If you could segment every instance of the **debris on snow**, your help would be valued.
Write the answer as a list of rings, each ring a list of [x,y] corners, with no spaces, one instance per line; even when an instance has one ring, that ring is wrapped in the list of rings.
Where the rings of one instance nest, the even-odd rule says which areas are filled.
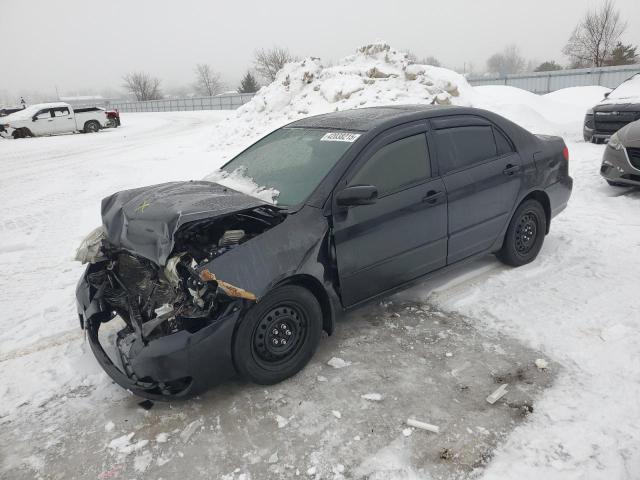
[[[332,410],[332,412],[333,416],[339,419],[342,417],[341,412],[337,410]]]
[[[277,452],[275,452],[268,458],[267,462],[270,464],[274,464],[278,462],[279,457]]]
[[[507,392],[506,387],[507,389],[508,384],[502,384],[492,393],[486,398],[487,403],[493,404],[505,395]]]
[[[108,432],[112,431],[115,427],[115,426],[114,422],[110,421],[106,423],[104,428],[106,432]]]
[[[135,471],[141,473],[147,470],[152,460],[153,456],[152,452],[146,450],[145,452],[135,457],[133,466]]]
[[[369,401],[382,401],[383,397],[381,394],[377,393],[369,393],[361,395],[361,399],[362,398]]]
[[[451,352],[446,352],[445,355],[447,357],[452,357],[453,355],[453,353]]]
[[[406,420],[406,424],[411,427],[413,427],[424,430],[434,433],[439,433],[440,431],[439,426],[434,425],[410,418]]]
[[[313,466],[309,468],[308,469],[306,473],[310,476],[315,475],[316,471],[316,468],[317,467]]]
[[[544,359],[536,359],[535,362],[536,367],[541,370],[544,370],[548,368],[548,361]]]
[[[198,419],[193,421],[187,425],[180,434],[180,437],[183,442],[186,443],[196,431],[198,429],[203,426],[203,419]]]
[[[410,436],[413,432],[413,428],[406,428],[402,430],[402,434],[406,437]]]
[[[317,376],[317,381],[320,382],[327,382],[327,378],[323,376],[319,376],[321,375]]]
[[[166,443],[168,440],[168,434],[163,432],[156,435],[155,439],[157,443]]]
[[[131,443],[131,440],[135,433],[136,432],[131,432],[115,439],[114,439],[109,443],[108,448],[112,449],[119,453],[126,455],[139,450],[143,448],[148,444],[148,440],[141,440],[135,443]]]
[[[338,357],[333,357],[326,363],[330,366],[331,366],[336,369],[344,368],[345,367],[351,365],[351,362],[346,361]]]
[[[284,417],[280,415],[276,415],[276,417],[275,417],[278,427],[278,428],[282,428],[286,426],[289,422],[289,420]]]

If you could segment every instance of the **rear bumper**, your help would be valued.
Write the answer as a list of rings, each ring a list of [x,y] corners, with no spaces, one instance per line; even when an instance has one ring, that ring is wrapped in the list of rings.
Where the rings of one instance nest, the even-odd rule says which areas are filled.
[[[125,357],[118,347],[124,368],[119,368],[107,354],[99,339],[100,326],[113,318],[113,314],[101,299],[102,289],[91,286],[87,280],[87,275],[95,265],[90,265],[79,281],[76,291],[77,305],[81,326],[87,330],[90,346],[98,362],[108,375],[119,385],[137,395],[154,400],[186,399],[198,394],[210,387],[232,377],[236,374],[232,359],[231,348],[234,329],[242,311],[239,307],[230,308],[214,322],[192,334],[184,330],[152,340],[143,345],[134,341]],[[174,385],[181,385],[180,389],[175,391]]]
[[[550,202],[551,217],[553,218],[566,208],[572,192],[573,182],[572,176],[567,176],[546,188],[545,190],[549,198]]]

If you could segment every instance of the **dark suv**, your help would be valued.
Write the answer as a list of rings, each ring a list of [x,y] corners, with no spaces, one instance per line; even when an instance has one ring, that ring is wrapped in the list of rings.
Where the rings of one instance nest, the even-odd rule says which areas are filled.
[[[584,140],[588,142],[600,143],[606,140],[617,131],[629,123],[640,119],[640,72],[627,79],[612,91],[607,94],[601,103],[588,110],[585,117],[583,131]]]

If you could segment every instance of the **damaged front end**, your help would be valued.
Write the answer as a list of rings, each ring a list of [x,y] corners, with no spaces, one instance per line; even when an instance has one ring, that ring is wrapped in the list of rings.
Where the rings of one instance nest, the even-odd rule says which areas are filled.
[[[237,319],[257,300],[254,294],[216,277],[215,272],[209,271],[211,261],[282,222],[284,215],[276,207],[261,205],[234,213],[227,213],[188,222],[173,222],[177,229],[171,236],[171,251],[163,265],[155,258],[151,259],[114,242],[107,227],[92,232],[78,249],[78,260],[89,264],[77,287],[78,308],[81,326],[87,330],[91,348],[102,367],[118,384],[145,398],[189,397],[235,374],[231,352],[232,336]],[[140,225],[131,227],[137,218],[121,206],[123,222],[120,226],[120,235],[128,228],[137,232],[135,240],[146,245],[154,244],[153,232],[149,232],[149,238],[142,239]],[[100,327],[108,322],[122,327],[112,333],[106,349],[103,345],[105,335],[100,333]]]

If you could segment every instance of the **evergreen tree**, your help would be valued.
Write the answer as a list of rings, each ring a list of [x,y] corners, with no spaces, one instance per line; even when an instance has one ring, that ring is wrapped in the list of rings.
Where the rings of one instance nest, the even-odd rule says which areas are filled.
[[[238,89],[238,93],[253,93],[257,92],[260,87],[255,78],[249,70],[241,81],[240,87]]]
[[[557,71],[562,69],[562,66],[558,64],[554,61],[550,61],[546,61],[539,65],[539,66],[533,71],[538,72]]]
[[[630,44],[626,45],[622,44],[622,42],[618,42],[613,50],[612,50],[610,58],[606,62],[607,65],[627,65],[634,64],[640,61],[640,59],[636,51],[638,47]]]

